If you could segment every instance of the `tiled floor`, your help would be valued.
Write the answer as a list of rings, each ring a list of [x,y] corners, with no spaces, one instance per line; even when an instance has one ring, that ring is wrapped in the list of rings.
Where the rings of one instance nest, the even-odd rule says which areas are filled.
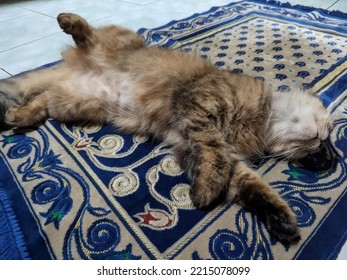
[[[90,0],[10,0],[6,1],[0,0],[0,79],[9,77],[16,74],[60,59],[60,50],[66,45],[73,41],[61,31],[56,23],[56,16],[61,12],[73,12],[78,13],[96,26],[113,23],[123,25],[135,30],[142,27],[151,28],[161,26],[172,20],[178,20],[206,10],[213,6],[219,6],[238,1],[234,0],[177,0],[173,1],[163,0],[104,0],[100,1]],[[331,10],[339,10],[347,13],[347,0],[288,0],[292,4],[303,4]],[[347,242],[338,258],[347,260]]]

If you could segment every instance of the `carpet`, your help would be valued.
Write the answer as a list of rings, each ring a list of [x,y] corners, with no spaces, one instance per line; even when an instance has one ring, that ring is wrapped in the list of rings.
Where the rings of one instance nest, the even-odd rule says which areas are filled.
[[[268,159],[255,162],[254,166],[270,185],[286,199],[298,217],[302,238],[298,245],[285,246],[271,238],[261,222],[253,215],[234,204],[220,206],[210,211],[197,210],[193,207],[189,198],[189,181],[178,165],[169,148],[155,140],[122,133],[109,125],[89,127],[82,127],[50,120],[35,131],[19,134],[8,131],[0,134],[0,259],[240,259],[335,259],[347,237],[347,158],[347,15],[301,6],[292,6],[271,1],[243,1],[220,7],[214,7],[206,12],[150,30],[144,29],[138,30],[148,44],[182,49],[210,60],[217,66],[238,73],[245,73],[266,81],[278,89],[290,91],[295,87],[307,88],[318,93],[336,122],[327,147],[320,153],[296,162],[277,161]]]

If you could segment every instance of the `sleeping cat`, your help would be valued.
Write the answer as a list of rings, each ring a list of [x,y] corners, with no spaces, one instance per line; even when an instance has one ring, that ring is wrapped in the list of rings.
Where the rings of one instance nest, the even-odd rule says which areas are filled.
[[[64,122],[71,121],[90,121],[96,123],[109,122],[126,132],[153,136],[170,144],[179,164],[191,178],[190,196],[193,204],[200,208],[210,207],[222,202],[234,202],[257,215],[271,235],[283,243],[292,244],[299,241],[300,236],[295,216],[288,204],[254,171],[246,163],[248,158],[266,153],[291,159],[301,158],[319,149],[322,143],[328,136],[331,126],[329,115],[318,98],[312,95],[298,91],[293,93],[273,92],[262,82],[245,75],[239,75],[217,68],[209,62],[186,53],[157,47],[148,48],[140,36],[130,30],[117,26],[93,28],[79,15],[64,13],[58,16],[59,26],[68,34],[72,35],[77,46],[65,49],[63,62],[53,68],[36,71],[17,78],[1,81],[0,86],[1,98],[8,101],[5,119],[6,123],[19,128],[41,123],[48,117]],[[18,105],[10,107],[11,102]]]

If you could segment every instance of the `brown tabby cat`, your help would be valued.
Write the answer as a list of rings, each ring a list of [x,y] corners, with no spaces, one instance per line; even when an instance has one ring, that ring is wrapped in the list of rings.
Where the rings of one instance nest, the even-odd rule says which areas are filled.
[[[13,126],[22,127],[42,123],[48,116],[60,121],[91,121],[95,123],[110,122],[125,132],[155,136],[171,145],[179,163],[192,179],[190,194],[191,200],[196,207],[208,207],[224,201],[237,203],[258,216],[273,237],[284,243],[297,243],[300,238],[295,215],[287,204],[260,176],[247,166],[245,162],[249,157],[267,152],[291,158],[300,158],[317,150],[328,135],[331,124],[328,114],[317,97],[302,92],[273,94],[263,83],[245,75],[237,75],[225,70],[218,69],[209,62],[183,52],[160,48],[148,48],[141,37],[128,29],[116,26],[93,28],[81,17],[74,14],[63,13],[58,16],[58,22],[64,32],[73,36],[77,47],[70,47],[63,53],[64,61],[54,68],[41,70],[0,83],[0,93],[20,104],[7,110],[5,121]]]

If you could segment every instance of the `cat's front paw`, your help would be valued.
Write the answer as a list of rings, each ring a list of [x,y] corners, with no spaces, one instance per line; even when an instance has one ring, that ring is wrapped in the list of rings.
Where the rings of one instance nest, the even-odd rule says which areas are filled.
[[[264,221],[267,229],[272,236],[284,244],[294,244],[298,243],[301,239],[298,226],[295,217],[286,209],[272,209],[271,213],[268,213]]]
[[[226,200],[226,188],[228,181],[228,177],[224,178],[209,178],[209,180],[206,179],[202,181],[200,180],[194,180],[191,186],[190,191],[190,198],[193,204],[197,208],[212,208],[216,206],[222,202]]]
[[[239,162],[236,166],[228,195],[232,199],[246,210],[255,214],[264,224],[270,235],[279,241],[284,244],[295,244],[300,240],[300,236],[295,214],[284,199],[273,189],[256,173],[243,163]]]
[[[36,110],[26,105],[20,105],[18,106],[14,106],[8,109],[5,114],[5,123],[11,126],[19,128],[22,127],[27,127],[40,125],[46,118],[47,116],[46,111],[40,108],[41,109]]]
[[[17,127],[18,126],[22,126],[23,121],[24,121],[22,117],[19,113],[20,106],[13,106],[6,111],[5,116],[5,123],[7,123],[9,125]]]
[[[219,197],[219,193],[213,192],[211,189],[203,188],[198,187],[200,186],[192,185],[190,191],[190,198],[195,208],[206,208],[211,206],[215,204]]]

